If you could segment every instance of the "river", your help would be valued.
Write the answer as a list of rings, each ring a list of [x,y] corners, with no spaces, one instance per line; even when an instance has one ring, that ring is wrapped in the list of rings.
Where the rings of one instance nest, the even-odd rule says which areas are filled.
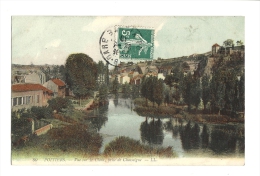
[[[244,139],[244,124],[205,124],[192,122],[188,122],[182,119],[178,119],[170,117],[159,117],[155,118],[139,116],[134,110],[134,103],[129,99],[119,99],[117,100],[109,99],[109,103],[106,105],[93,110],[92,115],[98,116],[90,120],[92,125],[103,138],[103,144],[100,150],[101,154],[104,150],[106,145],[117,137],[120,136],[126,136],[139,141],[144,144],[154,147],[166,147],[171,146],[173,150],[179,158],[188,157],[244,157],[245,140]]]

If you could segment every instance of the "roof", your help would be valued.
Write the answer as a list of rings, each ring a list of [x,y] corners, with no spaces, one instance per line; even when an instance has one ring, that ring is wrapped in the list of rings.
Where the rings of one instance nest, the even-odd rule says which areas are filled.
[[[216,42],[212,47],[220,46],[220,44],[219,46]]]
[[[51,80],[57,85],[60,86],[65,86],[65,84],[62,80],[56,78],[54,79]]]
[[[42,90],[49,93],[53,93],[52,91],[43,86],[39,84],[14,84],[14,86],[13,84],[11,88],[12,90],[12,91],[16,92],[20,92],[31,91]]]

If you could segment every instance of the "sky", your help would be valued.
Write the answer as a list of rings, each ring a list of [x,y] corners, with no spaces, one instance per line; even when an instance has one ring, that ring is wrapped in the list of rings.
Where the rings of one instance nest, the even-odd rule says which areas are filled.
[[[213,44],[217,43],[221,46],[226,39],[233,39],[235,42],[239,40],[245,41],[245,21],[244,17],[209,17],[205,16],[197,17],[175,17],[157,16],[151,17],[117,16],[115,17],[111,16],[107,17],[103,16],[66,16],[12,16],[12,64],[22,64],[27,65],[32,63],[36,65],[47,64],[55,64],[60,65],[65,63],[68,56],[73,53],[84,53],[88,55],[97,62],[103,60],[99,50],[99,40],[102,33],[106,28],[117,25],[149,27],[155,29],[154,48],[154,59],[160,57],[165,59],[189,55],[196,53],[204,53],[210,51]]]

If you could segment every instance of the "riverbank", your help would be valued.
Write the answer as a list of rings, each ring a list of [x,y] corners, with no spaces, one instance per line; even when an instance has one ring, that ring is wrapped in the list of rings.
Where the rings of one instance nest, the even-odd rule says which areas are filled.
[[[136,98],[134,101],[135,106],[134,110],[136,111],[138,115],[146,117],[159,117],[157,116],[164,117],[171,117],[184,119],[189,121],[190,120],[195,122],[206,123],[216,123],[220,124],[225,123],[244,123],[244,118],[233,118],[229,116],[225,115],[211,114],[204,114],[200,112],[190,113],[186,111],[186,107],[177,105],[171,104],[166,105],[164,104],[158,107],[153,105],[153,103],[148,100],[148,106],[146,106],[146,100],[143,98]]]

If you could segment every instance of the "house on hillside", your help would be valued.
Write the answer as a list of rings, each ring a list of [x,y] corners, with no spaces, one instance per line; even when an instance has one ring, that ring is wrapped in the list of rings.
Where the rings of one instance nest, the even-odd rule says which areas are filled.
[[[44,73],[39,70],[37,71],[28,71],[20,70],[22,71],[17,71],[13,74],[12,75],[12,79],[11,77],[12,81],[11,79],[12,84],[26,83],[39,84],[44,84],[46,81],[46,77]]]
[[[164,80],[165,78],[166,77],[162,74],[164,73],[158,73],[157,78],[160,79]]]
[[[136,71],[131,71],[128,75],[130,78],[131,79],[136,76],[140,74]]]
[[[65,94],[66,84],[61,80],[57,78],[53,78],[55,79],[52,79],[43,84],[43,86],[51,90],[52,92],[53,90],[54,96],[55,97],[61,97],[65,98]]]
[[[217,54],[219,49],[220,49],[220,44],[219,46],[216,42],[212,47],[212,54],[213,56]]]
[[[130,81],[130,77],[127,75],[124,75],[120,76],[119,82],[120,84],[129,83]]]
[[[45,106],[47,105],[47,101],[53,97],[53,91],[50,90],[40,84],[13,84],[11,88],[12,93],[11,96],[11,102],[12,110],[16,110],[20,109],[25,108],[27,109],[32,107],[33,106]]]
[[[142,83],[143,74],[139,74],[130,79],[130,84],[139,85]]]

